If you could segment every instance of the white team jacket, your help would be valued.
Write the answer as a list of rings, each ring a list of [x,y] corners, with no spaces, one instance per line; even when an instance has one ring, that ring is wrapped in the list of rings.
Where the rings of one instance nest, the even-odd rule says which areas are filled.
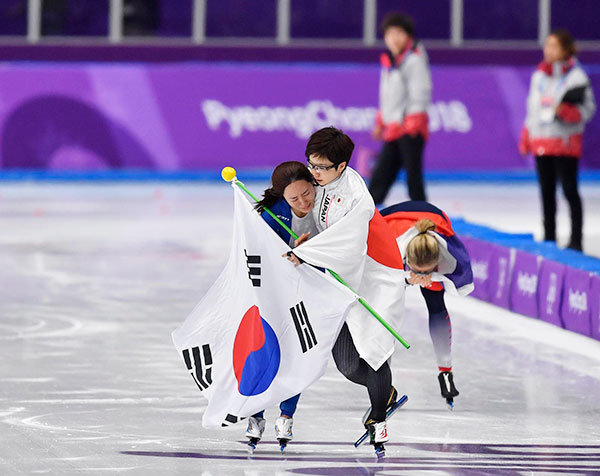
[[[388,267],[378,262],[367,254],[370,222],[375,212],[374,203],[362,178],[356,171],[348,167],[341,176],[333,182],[318,188],[313,215],[320,233],[295,249],[294,253],[308,263],[333,270],[339,275],[383,317],[394,329],[398,330],[404,310],[404,270]],[[350,311],[346,320],[356,348],[361,357],[374,369],[378,369],[394,353],[395,339],[366,309],[356,303]]]

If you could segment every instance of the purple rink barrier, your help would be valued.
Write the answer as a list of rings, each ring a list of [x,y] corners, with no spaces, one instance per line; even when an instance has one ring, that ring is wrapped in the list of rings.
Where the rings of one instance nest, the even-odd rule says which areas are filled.
[[[470,295],[489,302],[489,277],[490,257],[492,249],[492,245],[485,241],[470,237],[461,237],[461,238],[469,254],[473,273],[474,289]]]
[[[538,256],[521,250],[516,250],[515,260],[512,272],[512,278],[510,298],[510,306],[511,310],[531,317],[538,317],[538,298],[537,294],[538,288],[539,259]]]
[[[550,260],[543,259],[540,266],[538,290],[538,307],[540,319],[553,324],[559,327],[564,327],[560,316],[561,308],[561,302],[564,278],[566,272],[566,268],[563,264]]]
[[[594,274],[591,277],[590,294],[591,334],[592,337],[600,341],[600,276]]]
[[[590,304],[590,283],[590,272],[573,268],[567,267],[564,279],[563,296],[561,310],[561,317],[564,328],[591,337]]]
[[[472,296],[509,309],[514,312],[539,319],[571,331],[600,340],[600,259],[569,250],[563,250],[548,242],[536,243],[531,235],[506,233],[456,218],[452,221],[454,230],[466,246],[471,260],[475,285]]]
[[[511,256],[511,249],[498,245],[492,244],[489,265],[489,278],[488,285],[489,297],[488,301],[504,308],[509,309],[510,286]]]
[[[4,64],[0,74],[0,169],[26,169],[96,171],[112,169],[128,169],[170,171],[217,170],[229,164],[237,168],[268,169],[285,160],[303,160],[306,141],[313,131],[324,126],[335,125],[345,130],[356,143],[356,156],[368,166],[368,159],[379,151],[381,145],[370,137],[376,111],[379,74],[378,55],[374,55],[372,64],[308,64],[238,63],[112,64],[80,63]],[[432,70],[434,86],[433,102],[429,111],[431,133],[425,152],[425,170],[513,170],[526,168],[516,146],[525,113],[525,99],[533,67],[433,65]],[[588,126],[584,147],[583,166],[600,165],[592,160],[600,161],[600,142],[592,140],[600,134],[600,113]],[[600,73],[592,69],[590,74],[596,90],[600,90]]]

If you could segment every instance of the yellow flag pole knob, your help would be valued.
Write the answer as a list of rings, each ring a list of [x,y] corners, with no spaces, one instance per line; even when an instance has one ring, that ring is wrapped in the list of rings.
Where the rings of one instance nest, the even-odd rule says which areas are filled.
[[[221,172],[221,175],[224,181],[230,182],[236,178],[236,171],[234,168],[227,166],[229,167],[224,167]]]

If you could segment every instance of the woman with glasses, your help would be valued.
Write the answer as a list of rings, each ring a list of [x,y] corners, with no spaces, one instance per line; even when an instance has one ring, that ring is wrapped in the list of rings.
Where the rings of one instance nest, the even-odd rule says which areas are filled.
[[[284,223],[304,239],[314,236],[317,232],[311,212],[314,206],[315,198],[315,191],[312,174],[302,162],[290,161],[282,163],[275,168],[272,174],[271,181],[272,185],[264,191],[263,199],[254,206],[262,217],[279,236],[293,247],[295,241],[285,229],[270,215],[265,211],[266,207],[272,212]],[[275,435],[283,451],[288,441],[292,440],[293,417],[300,395],[298,394],[280,403],[281,415],[275,422]],[[246,435],[249,440],[248,445],[252,451],[263,436],[266,421],[262,410],[249,418]]]
[[[426,201],[408,201],[391,206],[381,211],[385,220],[392,229],[403,257],[407,284],[419,285],[427,306],[429,315],[429,329],[437,360],[439,371],[438,379],[442,395],[452,410],[454,397],[460,395],[453,382],[451,351],[451,322],[444,301],[445,291],[464,296],[470,293],[474,289],[472,272],[469,257],[466,249],[454,232],[450,221],[444,212]]]
[[[315,181],[318,185],[313,215],[319,234],[304,244],[300,239],[289,259],[297,265],[300,258],[309,264],[334,270],[395,328],[399,324],[404,308],[404,272],[401,257],[394,237],[377,210],[361,176],[348,165],[354,148],[352,140],[340,130],[333,127],[327,127],[312,133],[305,150],[305,157]],[[376,453],[380,457],[389,438],[386,420],[388,411],[395,407],[397,392],[392,385],[392,376],[388,361],[395,349],[395,338],[362,306],[354,305],[349,312],[332,350],[336,367],[349,380],[366,388],[371,406],[362,422],[370,435]]]

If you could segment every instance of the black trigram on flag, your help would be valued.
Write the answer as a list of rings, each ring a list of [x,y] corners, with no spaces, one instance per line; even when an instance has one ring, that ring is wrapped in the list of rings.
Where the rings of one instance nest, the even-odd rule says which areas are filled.
[[[209,345],[207,344],[203,344],[201,352],[199,347],[194,347],[191,349],[186,349],[182,352],[185,363],[194,380],[201,391],[207,389],[212,383],[212,357]]]
[[[246,418],[247,417],[239,417],[231,414],[227,414],[225,421],[223,421],[221,425],[222,427],[226,427],[236,423]]]
[[[260,287],[261,283],[260,277],[261,273],[261,267],[260,269],[261,259],[261,255],[248,255],[246,249],[244,251],[246,258],[248,270],[248,276],[252,283],[254,287]]]
[[[316,337],[309,320],[303,301],[289,309],[299,338],[303,354],[314,347],[317,343]]]

